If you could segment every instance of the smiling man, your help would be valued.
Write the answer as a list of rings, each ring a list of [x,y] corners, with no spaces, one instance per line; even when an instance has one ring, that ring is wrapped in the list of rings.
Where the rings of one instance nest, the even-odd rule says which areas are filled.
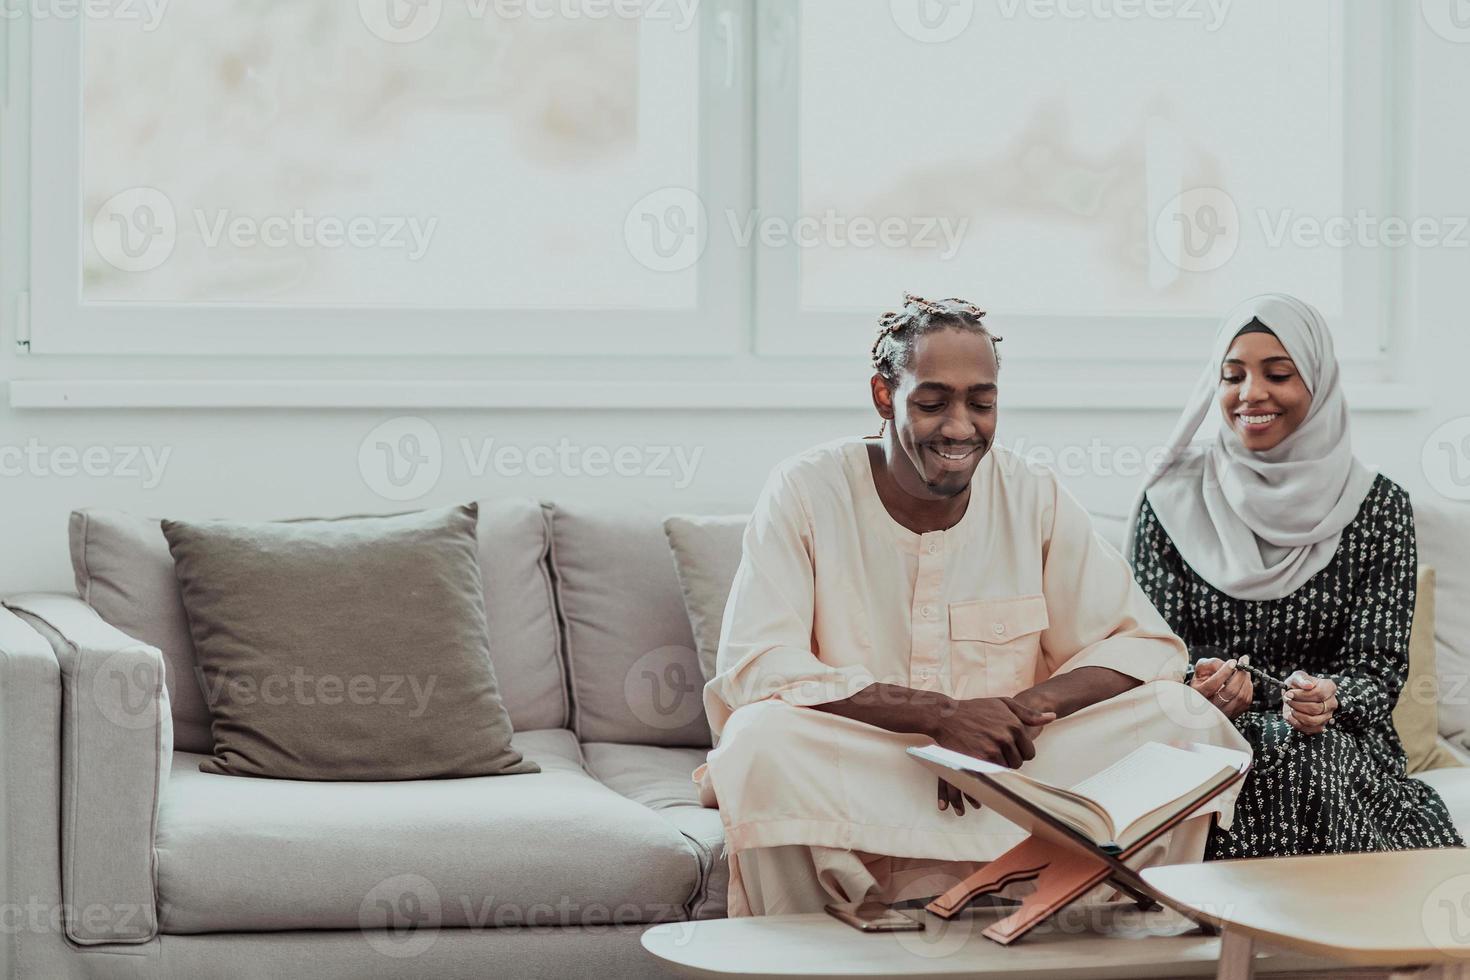
[[[819,911],[826,902],[895,901],[931,897],[1025,838],[1025,832],[936,779],[904,750],[933,742],[1069,786],[1149,741],[1204,742],[1249,752],[1248,745],[1221,714],[1184,683],[1185,649],[1142,593],[1121,556],[1093,532],[1088,515],[1048,470],[1025,464],[995,443],[999,387],[996,342],[975,305],[957,300],[932,302],[910,295],[902,311],[884,315],[873,351],[872,399],[884,422],[878,437],[839,439],[784,460],[771,474],[744,533],[742,557],[723,620],[715,677],[704,688],[704,703],[719,743],[695,774],[705,806],[720,806],[731,870],[729,916]],[[1200,860],[1213,813],[1228,827],[1236,796],[1232,790],[1129,862],[1139,866]]]

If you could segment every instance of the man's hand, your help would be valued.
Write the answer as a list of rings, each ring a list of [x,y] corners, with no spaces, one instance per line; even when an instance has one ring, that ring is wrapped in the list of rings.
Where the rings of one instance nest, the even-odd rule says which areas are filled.
[[[1043,727],[1056,718],[1056,713],[1036,711],[1010,698],[1003,697],[958,700],[940,722],[935,741],[943,747],[1015,769],[1035,756],[1033,740]]]
[[[979,803],[973,797],[947,782],[941,777],[938,781],[938,808],[941,812],[947,808],[957,816],[963,816],[965,812],[965,801],[969,802],[973,810],[977,811],[981,808]]]
[[[1337,685],[1330,679],[1318,678],[1298,669],[1285,680],[1289,687],[1283,694],[1283,716],[1293,728],[1307,735],[1321,734],[1333,722],[1334,714],[1339,705],[1337,697]]]
[[[1216,706],[1229,719],[1233,720],[1248,709],[1253,697],[1253,682],[1249,672],[1238,668],[1235,660],[1222,661],[1218,658],[1203,658],[1196,663],[1190,686]]]

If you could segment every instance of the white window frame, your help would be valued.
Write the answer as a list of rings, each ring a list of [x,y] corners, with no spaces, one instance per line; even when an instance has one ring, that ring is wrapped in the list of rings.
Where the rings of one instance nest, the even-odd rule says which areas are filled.
[[[868,410],[866,346],[873,316],[796,312],[795,269],[778,253],[741,249],[713,228],[701,263],[700,310],[680,313],[431,311],[310,309],[263,329],[235,307],[197,307],[164,324],[151,309],[134,309],[124,331],[77,322],[77,309],[54,302],[54,289],[35,290],[30,254],[34,243],[81,228],[78,159],[31,143],[32,128],[79,127],[79,119],[33,118],[34,93],[67,64],[77,112],[78,46],[65,62],[65,28],[80,32],[79,22],[0,19],[0,49],[9,54],[0,127],[0,337],[10,369],[9,404],[21,408],[264,407],[571,408]],[[790,215],[795,211],[794,25],[785,15],[798,0],[706,0],[701,5],[700,175],[708,214]],[[1007,337],[1007,406],[1032,410],[1164,410],[1178,408],[1207,345],[1214,318],[1007,317],[1020,328]],[[1350,4],[1351,16],[1379,18],[1383,40],[1344,95],[1350,122],[1346,158],[1372,162],[1354,172],[1352,184],[1386,214],[1407,213],[1407,159],[1385,160],[1382,147],[1406,145],[1400,133],[1411,76],[1409,5],[1385,4],[1371,11]],[[1426,403],[1414,381],[1407,250],[1381,249],[1357,255],[1354,280],[1379,287],[1356,308],[1376,317],[1378,342],[1372,353],[1345,355],[1345,373],[1355,409],[1410,412]],[[75,205],[68,220],[31,221],[35,199],[64,192]],[[1099,373],[1140,372],[1154,381],[1121,390]],[[238,318],[204,338],[199,316]],[[517,328],[514,343],[498,327]]]
[[[1344,4],[1338,11],[1345,43],[1341,59],[1345,213],[1361,206],[1376,215],[1399,214],[1389,135],[1397,117],[1394,95],[1408,66],[1398,41],[1415,12],[1407,5],[1384,3],[1371,5]],[[1207,355],[1219,316],[1005,314],[992,316],[1013,360],[1034,363],[1083,361],[1197,363]],[[852,345],[875,329],[857,312],[804,311],[800,307],[800,247],[758,252],[755,353],[766,357],[808,357]],[[757,207],[762,215],[794,221],[800,210],[798,178],[799,73],[797,44],[777,42],[774,47],[763,45],[760,53],[777,61],[775,68],[758,72],[757,102],[761,109],[761,139],[757,142]],[[1345,307],[1354,321],[1338,327],[1338,334],[1355,342],[1371,334],[1372,344],[1343,343],[1342,360],[1360,368],[1381,366],[1391,344],[1394,309],[1395,249],[1344,248]],[[782,39],[799,36],[792,5],[783,0],[759,0],[758,37]],[[895,304],[901,284],[895,284]]]
[[[46,92],[45,109],[31,112],[29,133],[6,132],[5,136],[30,136],[29,255],[28,307],[30,351],[39,354],[172,355],[524,355],[613,356],[651,347],[673,355],[729,355],[746,347],[748,276],[740,271],[750,258],[724,236],[711,235],[696,271],[698,300],[693,308],[674,310],[587,309],[463,309],[227,303],[193,304],[82,301],[82,52],[84,17],[14,20],[20,46],[30,48],[31,108],[37,93]],[[709,212],[748,208],[749,61],[748,25],[741,0],[714,0],[699,6],[699,73],[698,194]]]

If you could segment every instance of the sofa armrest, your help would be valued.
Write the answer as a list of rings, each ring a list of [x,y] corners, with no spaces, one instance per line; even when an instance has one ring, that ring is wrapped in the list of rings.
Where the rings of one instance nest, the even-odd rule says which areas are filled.
[[[76,596],[35,593],[7,598],[3,604],[49,643],[59,668],[61,687],[61,885],[66,936],[79,945],[147,942],[157,933],[154,840],[160,801],[171,763],[173,734],[161,652],[113,628]]]

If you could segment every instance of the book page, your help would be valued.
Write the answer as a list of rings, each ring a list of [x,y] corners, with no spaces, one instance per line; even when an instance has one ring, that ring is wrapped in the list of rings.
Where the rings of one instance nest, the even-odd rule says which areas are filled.
[[[1119,834],[1140,818],[1167,805],[1192,796],[1203,786],[1213,781],[1228,765],[1222,758],[1213,754],[1201,754],[1156,742],[1148,742],[1111,766],[1073,785],[1072,790],[1097,802],[1110,815],[1115,833]]]

